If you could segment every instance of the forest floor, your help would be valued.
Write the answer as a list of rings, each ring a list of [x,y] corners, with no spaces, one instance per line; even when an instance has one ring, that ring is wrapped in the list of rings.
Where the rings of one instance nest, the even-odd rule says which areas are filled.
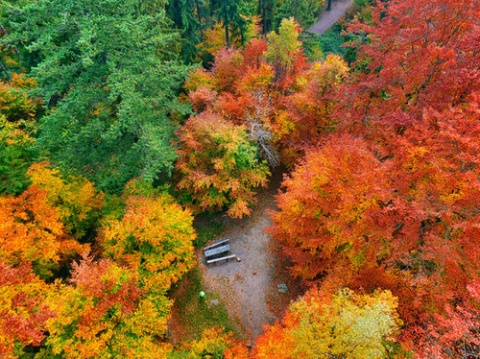
[[[198,267],[206,294],[205,303],[214,313],[217,305],[225,308],[229,315],[231,324],[235,333],[249,344],[253,344],[257,336],[262,333],[264,324],[272,324],[281,318],[291,301],[304,293],[304,289],[299,282],[291,277],[288,271],[288,259],[281,254],[281,246],[270,237],[265,231],[271,224],[269,211],[275,209],[274,195],[278,192],[282,178],[282,172],[278,171],[272,175],[269,186],[258,194],[257,203],[251,215],[241,220],[224,217],[220,218],[225,229],[222,234],[216,237],[213,241],[230,238],[231,253],[236,254],[240,261],[231,261],[219,264],[207,266],[201,250],[197,250]],[[185,339],[185,332],[188,328],[182,328],[181,318],[184,313],[180,313],[174,308],[173,315],[170,325],[170,339],[175,345]],[[192,285],[185,281],[173,294],[174,299],[178,298],[183,286]],[[277,286],[284,282],[288,288],[288,293],[280,293]]]
[[[290,302],[303,293],[303,287],[289,275],[287,259],[282,255],[280,246],[264,231],[272,224],[270,218],[269,211],[275,209],[274,196],[277,192],[283,175],[279,172],[272,177],[269,188],[259,193],[257,204],[253,212],[249,217],[242,220],[227,219],[225,223],[227,230],[217,239],[230,238],[231,252],[237,255],[240,261],[232,261],[216,265],[206,266],[204,258],[200,252],[198,259],[204,283],[209,290],[220,295],[231,317],[240,319],[243,328],[239,328],[244,340],[253,343],[257,336],[262,333],[264,324],[272,324],[281,318]],[[277,286],[281,283],[285,283],[288,288],[288,293],[280,293]]]
[[[207,293],[203,303],[196,299],[190,301],[186,308],[175,305],[172,311],[172,318],[169,324],[170,341],[174,344],[179,344],[190,338],[188,325],[184,320],[186,316],[195,316],[196,312],[203,319],[211,310],[212,316],[216,316],[224,310],[229,314],[231,328],[240,338],[253,345],[257,337],[263,332],[265,324],[271,324],[281,319],[290,302],[304,293],[305,289],[299,282],[291,277],[288,271],[288,259],[282,255],[280,245],[265,231],[272,223],[268,212],[276,209],[275,196],[279,189],[284,175],[278,170],[272,177],[268,188],[258,194],[258,202],[250,216],[241,220],[237,220],[224,217],[210,219],[214,221],[220,221],[224,231],[212,241],[230,238],[231,253],[236,254],[240,261],[231,261],[207,267],[201,248],[196,252],[202,288]],[[331,11],[323,11],[317,22],[308,30],[320,35],[343,16],[354,0],[339,0],[333,2]],[[173,292],[172,297],[177,302],[181,301],[184,294],[190,288],[197,287],[190,277],[179,284],[178,288]],[[284,282],[288,288],[288,293],[280,293],[278,286]],[[182,310],[191,312],[182,314]]]

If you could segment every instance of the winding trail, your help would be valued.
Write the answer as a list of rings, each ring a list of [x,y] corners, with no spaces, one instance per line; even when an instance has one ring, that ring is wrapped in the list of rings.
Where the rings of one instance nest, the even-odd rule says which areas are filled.
[[[323,33],[336,23],[345,13],[348,8],[353,4],[353,0],[340,0],[332,2],[331,10],[329,11],[323,10],[319,18],[315,24],[307,31],[319,35]]]
[[[271,240],[271,236],[265,233],[265,229],[270,226],[271,222],[268,211],[275,208],[274,196],[278,189],[282,178],[281,173],[277,173],[272,179],[269,188],[259,193],[257,205],[250,217],[241,220],[225,219],[226,230],[219,239],[230,238],[231,252],[237,255],[241,262],[233,261],[210,266],[206,266],[201,252],[197,253],[204,283],[209,290],[213,291],[221,296],[231,317],[237,319],[242,325],[241,331],[246,341],[253,343],[257,336],[262,333],[264,324],[271,324],[282,315],[269,306],[269,302],[278,302],[279,298],[286,295],[278,293],[276,285],[281,282],[289,282],[294,287],[293,283],[287,272],[282,273],[278,270],[285,266],[280,256],[278,244]],[[292,291],[285,296],[293,295]]]

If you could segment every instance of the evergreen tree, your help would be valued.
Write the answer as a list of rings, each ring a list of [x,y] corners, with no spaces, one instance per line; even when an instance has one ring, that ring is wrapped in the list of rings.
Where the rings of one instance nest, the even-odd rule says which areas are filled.
[[[206,8],[203,0],[169,0],[167,7],[167,15],[173,22],[175,27],[181,32],[182,38],[182,45],[181,56],[186,63],[190,63],[195,59],[197,52],[196,46],[200,43],[201,34],[203,26],[202,21],[202,17],[205,21],[206,12]]]
[[[109,191],[119,191],[130,178],[141,176],[148,181],[153,181],[163,175],[169,175],[176,154],[170,143],[175,127],[169,119],[169,113],[182,109],[177,101],[177,89],[182,83],[188,69],[178,61],[178,34],[169,30],[163,1],[141,2],[137,0],[99,0],[93,1],[42,0],[22,5],[15,2],[4,2],[1,6],[10,35],[1,39],[4,44],[17,47],[23,56],[23,63],[39,83],[39,93],[52,112],[44,118],[40,128],[38,143],[48,150],[53,162],[66,167],[72,167],[96,182],[99,188]]]

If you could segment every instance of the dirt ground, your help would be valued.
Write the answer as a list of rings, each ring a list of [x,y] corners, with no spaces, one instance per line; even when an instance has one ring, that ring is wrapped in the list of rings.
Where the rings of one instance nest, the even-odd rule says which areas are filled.
[[[287,259],[282,256],[279,245],[264,230],[272,225],[268,211],[275,209],[274,197],[280,185],[282,175],[279,171],[273,176],[269,188],[261,193],[258,198],[258,202],[251,216],[242,220],[225,220],[227,229],[217,240],[230,238],[231,253],[236,254],[240,260],[207,266],[201,250],[197,253],[204,282],[207,288],[221,296],[232,318],[239,319],[243,326],[242,331],[246,341],[253,344],[257,336],[262,333],[264,324],[272,324],[281,318],[290,301],[294,299],[303,293],[303,289],[299,283],[289,276]],[[279,293],[277,285],[285,282],[290,290],[286,294]]]

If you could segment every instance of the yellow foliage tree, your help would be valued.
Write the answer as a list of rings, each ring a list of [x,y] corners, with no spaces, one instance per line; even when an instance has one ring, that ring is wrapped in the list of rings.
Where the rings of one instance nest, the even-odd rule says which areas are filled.
[[[122,358],[165,359],[171,350],[171,346],[158,340],[166,332],[169,309],[172,303],[165,296],[158,300],[138,286],[138,276],[136,272],[123,268],[108,260],[94,261],[88,257],[73,266],[71,285],[56,283],[56,289],[50,292],[47,301],[57,314],[48,320],[46,325],[49,335],[39,357],[44,358],[60,357],[68,359],[107,358]]]
[[[280,25],[278,34],[274,32],[268,33],[267,38],[268,48],[264,55],[267,61],[278,67],[280,67],[288,71],[291,71],[296,59],[301,53],[302,43],[299,38],[301,30],[293,17],[288,19],[283,19]]]
[[[303,298],[291,305],[289,312],[283,320],[283,325],[277,324],[270,328],[258,341],[254,358],[271,358],[270,353],[275,352],[280,352],[280,358],[291,359],[296,358],[327,359],[331,358],[352,359],[372,359],[389,358],[395,350],[395,336],[402,323],[396,311],[397,305],[397,298],[392,295],[390,291],[375,291],[372,295],[362,294],[357,294],[347,288],[340,291],[330,299],[325,297],[318,290],[312,290]]]
[[[100,214],[100,209],[104,206],[103,192],[96,191],[92,183],[82,176],[64,176],[56,169],[49,167],[47,162],[33,164],[29,169],[28,174],[34,184],[36,184],[46,191],[49,204],[57,208],[61,221],[64,223],[66,232],[72,235],[77,239],[83,238],[87,233],[91,229],[95,226]]]
[[[222,329],[216,328],[209,328],[204,331],[200,339],[191,342],[184,345],[182,349],[186,351],[186,355],[181,358],[190,359],[218,358],[233,359],[248,359],[248,352],[247,347],[233,337],[232,333],[225,333]]]
[[[164,194],[153,194],[149,197],[131,195],[127,200],[126,212],[121,220],[113,220],[103,227],[100,240],[106,254],[119,263],[139,272],[144,285],[148,291],[163,294],[187,272],[191,269],[195,261],[194,256],[193,242],[196,237],[193,227],[193,217],[189,211],[185,210],[173,200],[171,196]]]

